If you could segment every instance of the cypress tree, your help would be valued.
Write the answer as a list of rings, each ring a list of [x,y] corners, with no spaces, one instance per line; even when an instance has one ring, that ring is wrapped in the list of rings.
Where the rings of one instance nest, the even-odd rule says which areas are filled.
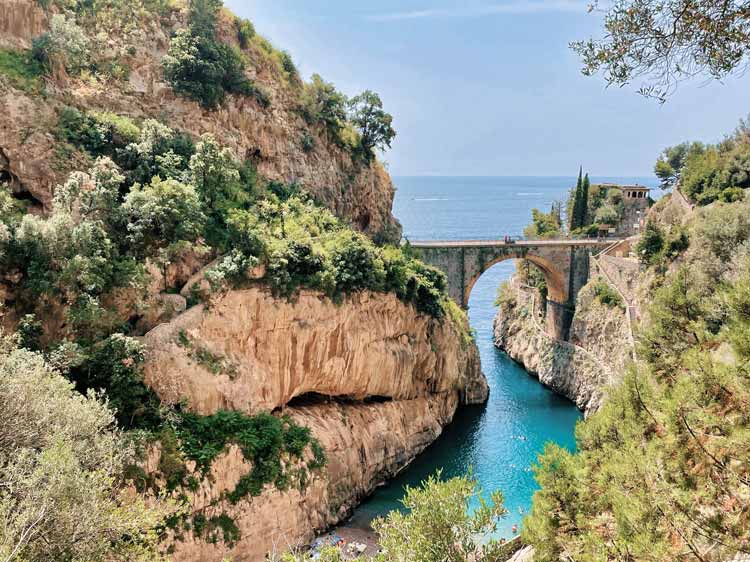
[[[589,200],[590,182],[588,174],[586,174],[583,180],[582,186],[581,209],[581,217],[580,226],[589,226],[588,206]]]
[[[581,200],[583,187],[582,174],[582,167],[580,168],[574,197],[570,220],[570,230],[573,231],[581,226],[580,220],[581,214]]]

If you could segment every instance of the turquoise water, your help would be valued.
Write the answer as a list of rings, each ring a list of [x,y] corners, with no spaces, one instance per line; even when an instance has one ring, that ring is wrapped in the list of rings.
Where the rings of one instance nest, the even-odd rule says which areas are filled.
[[[581,415],[572,403],[546,389],[492,344],[492,322],[496,312],[494,302],[497,290],[503,280],[510,277],[514,266],[511,260],[496,265],[481,277],[472,291],[469,314],[472,327],[475,331],[483,369],[492,391],[486,406],[461,409],[440,438],[396,478],[380,488],[357,509],[351,524],[365,527],[372,518],[399,508],[405,485],[416,485],[439,468],[445,478],[472,472],[485,492],[501,489],[509,514],[500,527],[501,536],[512,537],[512,525],[518,525],[530,506],[532,494],[537,488],[530,468],[547,442],[553,442],[574,450],[574,428]],[[412,240],[500,239],[506,234],[519,236],[530,219],[532,207],[548,210],[553,201],[564,199],[575,178],[450,177],[398,177],[393,180],[398,187],[393,212],[404,225],[404,236]],[[653,178],[592,178],[596,182],[638,183],[655,186]]]

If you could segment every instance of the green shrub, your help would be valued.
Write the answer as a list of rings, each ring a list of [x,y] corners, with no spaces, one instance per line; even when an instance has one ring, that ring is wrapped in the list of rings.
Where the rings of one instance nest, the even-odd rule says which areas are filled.
[[[240,46],[244,49],[248,48],[252,39],[256,34],[256,32],[252,22],[246,19],[237,17],[235,20],[235,25],[237,29],[237,35]]]
[[[40,78],[44,72],[42,65],[34,58],[30,52],[7,49],[0,49],[0,77],[7,79],[11,86],[32,94],[39,93],[42,89],[43,84]]]
[[[328,270],[337,293],[345,293],[363,289],[382,290],[385,279],[385,272],[383,262],[373,244],[361,235],[352,231],[343,231],[328,243]]]
[[[156,249],[182,241],[193,241],[202,233],[205,219],[197,193],[192,185],[184,184],[172,179],[161,181],[157,175],[148,186],[135,185],[126,198],[122,206],[122,211],[127,221],[127,239],[135,253],[142,256],[153,255]]]
[[[19,338],[19,346],[32,351],[39,351],[41,347],[40,341],[43,334],[42,324],[37,320],[34,314],[26,314],[20,320],[16,328],[16,332]]]
[[[315,253],[312,245],[306,242],[289,241],[282,249],[273,252],[270,256],[267,275],[270,282],[278,293],[289,296],[301,285],[317,285],[314,278],[323,271],[324,267],[323,257]]]
[[[347,119],[346,110],[348,101],[345,95],[337,91],[334,85],[325,81],[317,74],[313,74],[311,82],[305,85],[301,97],[301,113],[310,124],[321,123],[333,139],[337,139]]]
[[[90,47],[90,41],[83,29],[78,26],[74,18],[67,18],[63,13],[56,13],[50,19],[49,30],[32,41],[32,57],[48,72],[52,70],[52,65],[58,63],[62,64],[66,71],[72,74],[78,74],[91,64]]]
[[[111,146],[112,138],[107,138],[105,130],[97,126],[97,121],[75,108],[65,106],[59,113],[56,135],[59,140],[84,149],[93,157],[112,154]]]
[[[636,253],[643,264],[651,264],[655,262],[662,253],[665,244],[664,235],[660,227],[652,221],[648,221],[641,237],[636,246]]]
[[[299,83],[300,79],[299,72],[296,66],[290,53],[286,51],[282,51],[279,53],[280,63],[282,68],[291,81],[295,83]]]
[[[240,53],[217,38],[215,28],[216,13],[222,3],[212,0],[194,0],[190,6],[190,27],[178,31],[172,39],[168,52],[162,62],[165,77],[176,93],[198,101],[205,108],[215,108],[222,103],[227,93],[238,94],[255,97],[262,105],[267,106],[269,102],[267,95],[260,90],[247,79],[244,73],[245,64]]]
[[[222,530],[222,540],[230,546],[237,542],[241,537],[241,532],[233,519],[225,513],[220,514],[222,515],[212,517],[208,522],[208,528],[210,533],[217,529]]]
[[[301,144],[302,150],[306,153],[312,152],[315,148],[315,139],[310,133],[306,131],[301,138]]]
[[[102,342],[91,346],[86,359],[81,366],[72,369],[69,376],[76,385],[76,389],[85,394],[88,390],[105,391],[110,407],[114,410],[119,426],[130,429],[152,429],[161,426],[161,417],[159,413],[160,403],[154,392],[143,383],[142,364],[145,358],[143,345],[135,339],[119,334],[114,334]]]
[[[669,260],[673,260],[686,250],[689,246],[689,238],[687,232],[680,227],[674,226],[671,229],[666,238],[664,250],[664,256]]]
[[[126,183],[129,187],[136,183],[148,185],[156,175],[164,180],[169,179],[183,180],[186,174],[189,162],[195,152],[196,148],[192,138],[189,134],[174,130],[154,119],[147,119],[141,125],[138,140],[123,146],[113,143],[109,149],[114,152],[113,158],[123,170],[127,179]]]
[[[85,113],[73,107],[63,107],[59,113],[56,134],[58,140],[67,143],[84,150],[93,158],[104,156],[110,157],[121,166],[127,168],[128,163],[124,153],[127,146],[136,142],[140,139],[141,129],[134,121],[127,117],[108,112],[101,112]]]
[[[622,298],[618,292],[613,288],[603,279],[598,279],[594,285],[594,293],[596,297],[602,304],[611,308],[619,307],[620,308],[624,308],[624,303]]]
[[[278,417],[268,414],[260,414],[251,417],[238,412],[220,411],[211,416],[200,416],[193,414],[183,414],[181,422],[177,430],[183,454],[188,458],[196,462],[198,468],[206,473],[210,468],[212,462],[225,448],[229,443],[235,443],[240,447],[246,459],[252,463],[253,467],[252,471],[243,477],[233,491],[227,495],[234,504],[248,495],[259,495],[265,484],[274,482],[283,475],[284,471],[281,461],[283,454],[288,454],[293,458],[300,459],[305,448],[316,443],[307,428],[302,428],[287,417]]]
[[[106,111],[104,112],[93,112],[90,115],[100,126],[106,130],[111,139],[111,143],[116,146],[124,146],[138,141],[141,133],[140,127],[130,118]]]

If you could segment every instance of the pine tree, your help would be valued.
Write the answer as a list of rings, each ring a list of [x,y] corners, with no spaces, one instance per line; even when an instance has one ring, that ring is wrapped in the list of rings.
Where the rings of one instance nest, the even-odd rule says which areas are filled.
[[[580,221],[581,214],[580,210],[583,186],[582,173],[582,166],[579,170],[579,174],[575,191],[570,220],[570,230],[573,231],[581,226]]]
[[[582,186],[581,209],[581,213],[580,226],[588,226],[590,223],[588,212],[589,200],[590,182],[588,174],[586,174],[583,180]]]

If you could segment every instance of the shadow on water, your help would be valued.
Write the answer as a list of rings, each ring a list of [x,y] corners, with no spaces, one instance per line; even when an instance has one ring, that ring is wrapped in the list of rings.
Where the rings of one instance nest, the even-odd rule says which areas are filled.
[[[443,479],[472,473],[484,493],[502,490],[509,515],[499,526],[499,536],[511,537],[513,525],[518,525],[530,507],[532,494],[537,488],[531,467],[547,443],[552,442],[570,449],[575,449],[574,425],[581,416],[572,403],[548,390],[503,352],[494,347],[492,325],[497,310],[494,304],[497,287],[512,274],[513,262],[502,262],[484,274],[476,284],[471,298],[470,321],[475,332],[483,369],[491,390],[489,400],[485,405],[461,408],[457,412],[453,422],[445,428],[442,435],[395,478],[379,488],[356,511],[349,525],[367,530],[372,519],[402,507],[400,501],[406,486],[416,486],[440,469]],[[470,507],[479,504],[475,499]]]
[[[417,486],[428,477],[440,470],[444,479],[467,474],[470,470],[475,447],[470,444],[477,442],[477,435],[481,430],[482,420],[486,413],[486,405],[467,407],[459,411],[451,424],[445,428],[440,438],[433,443],[407,467],[394,478],[379,488],[359,506],[348,524],[352,526],[365,529],[369,528],[370,521],[376,517],[383,516],[393,509],[398,509],[406,486]]]

